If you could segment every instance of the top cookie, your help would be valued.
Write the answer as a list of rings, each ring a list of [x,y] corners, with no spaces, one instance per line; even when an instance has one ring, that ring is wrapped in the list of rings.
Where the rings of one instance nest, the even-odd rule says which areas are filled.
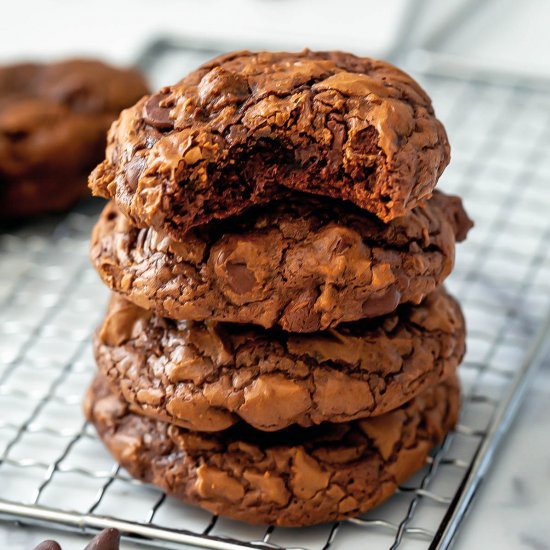
[[[1,219],[23,217],[43,212],[65,209],[87,192],[86,182],[89,172],[104,156],[107,129],[123,108],[133,104],[148,91],[144,78],[134,70],[116,68],[97,61],[81,59],[47,64],[22,64],[0,67],[0,215]]]
[[[90,185],[94,194],[113,199],[138,227],[152,226],[179,238],[191,227],[239,213],[250,206],[272,200],[282,187],[349,200],[387,221],[404,214],[429,196],[450,158],[449,146],[443,126],[435,117],[430,99],[412,78],[387,63],[340,52],[313,52],[306,50],[300,53],[238,52],[218,57],[190,74],[178,83],[142,100],[121,115],[110,131],[106,159],[90,176]]]

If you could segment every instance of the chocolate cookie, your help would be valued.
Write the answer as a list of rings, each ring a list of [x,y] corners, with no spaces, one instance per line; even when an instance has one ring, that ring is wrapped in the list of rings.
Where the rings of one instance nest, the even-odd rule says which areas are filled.
[[[3,219],[24,217],[45,212],[64,210],[87,193],[86,182],[89,172],[104,156],[107,129],[122,109],[134,103],[148,91],[143,77],[133,70],[113,68],[97,61],[73,60],[51,64],[26,64],[0,67],[0,215]]]
[[[341,422],[382,414],[397,407],[454,372],[463,357],[465,346],[464,320],[458,304],[442,288],[430,294],[420,306],[402,306],[395,312],[383,317],[341,325],[333,330],[303,335],[244,325],[174,321],[156,316],[116,295],[112,297],[107,316],[94,341],[94,350],[99,370],[117,394],[121,395],[135,412],[164,420],[193,430],[214,431],[226,429],[241,418],[257,429],[268,431],[279,430],[295,423],[308,426],[326,421]]]
[[[129,411],[127,405],[108,390],[107,384],[98,377],[88,392],[85,404],[86,415],[115,459],[135,477],[157,485],[170,494],[215,513],[251,523],[302,526],[353,517],[375,506],[391,495],[397,487],[424,464],[431,448],[442,441],[445,435],[455,425],[459,404],[459,387],[454,375],[448,380],[430,388],[402,407],[378,417],[341,424],[324,424],[311,428],[294,428],[267,434],[240,423],[223,432],[208,434],[194,433],[167,423],[140,416]]]
[[[253,323],[269,328],[277,325],[290,332],[311,332],[330,328],[342,322],[381,315],[393,311],[399,303],[418,303],[447,277],[453,266],[455,240],[462,240],[471,224],[462,207],[460,199],[435,192],[433,198],[403,217],[386,224],[375,217],[347,203],[300,194],[292,194],[284,201],[265,207],[256,208],[241,216],[192,230],[181,243],[150,229],[136,229],[112,203],[107,206],[93,232],[91,243],[91,261],[106,284],[140,306],[154,310],[160,315],[176,319]]]
[[[91,174],[90,185],[94,194],[113,199],[138,227],[152,226],[179,240],[192,226],[239,213],[251,205],[268,202],[286,188],[348,200],[388,221],[405,214],[421,200],[428,198],[449,160],[449,146],[443,126],[435,117],[429,97],[412,78],[387,63],[340,52],[313,52],[306,50],[300,53],[238,52],[219,57],[204,65],[173,86],[165,87],[153,96],[144,98],[121,116],[110,132],[106,160]]]

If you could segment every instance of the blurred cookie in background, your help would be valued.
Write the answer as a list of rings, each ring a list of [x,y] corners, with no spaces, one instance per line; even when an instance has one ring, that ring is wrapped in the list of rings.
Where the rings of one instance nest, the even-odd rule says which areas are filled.
[[[122,110],[138,100],[149,91],[144,77],[133,69],[116,68],[94,60],[75,59],[48,64],[27,63],[0,67],[0,217],[2,221],[23,218],[44,213],[61,211],[69,207],[88,192],[86,185],[88,174],[103,157],[107,130]]]

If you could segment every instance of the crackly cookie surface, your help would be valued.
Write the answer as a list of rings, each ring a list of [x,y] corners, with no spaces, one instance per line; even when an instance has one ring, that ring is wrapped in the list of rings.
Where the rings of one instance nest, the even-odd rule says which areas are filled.
[[[202,66],[179,82],[141,100],[132,108],[124,112],[111,129],[106,159],[91,175],[90,184],[94,194],[113,199],[138,227],[153,226],[178,239],[191,227],[238,213],[252,205],[272,200],[284,187],[351,201],[386,221],[402,215],[429,196],[450,158],[448,141],[443,127],[435,116],[430,99],[412,78],[387,63],[342,52],[313,52],[307,50],[299,53],[237,52],[219,57]]]
[[[355,516],[375,506],[391,495],[397,487],[424,464],[431,448],[442,441],[445,435],[455,425],[459,404],[459,390],[456,376],[430,388],[403,406],[382,416],[340,424],[326,424],[306,429],[297,427],[273,433],[260,432],[240,423],[223,432],[208,434],[194,432],[132,413],[124,402],[109,391],[106,383],[100,378],[96,379],[88,392],[85,404],[86,415],[95,426],[101,439],[117,461],[134,477],[157,485],[170,494],[215,513],[251,523],[291,526],[311,525]]]
[[[106,284],[135,303],[160,315],[177,319],[222,321],[257,324],[267,328],[277,325],[290,332],[311,332],[335,326],[342,322],[381,315],[392,311],[401,303],[418,303],[447,277],[453,266],[455,241],[463,239],[471,224],[463,209],[460,199],[435,192],[433,198],[406,215],[387,224],[350,204],[304,194],[290,194],[287,199],[265,207],[257,207],[243,215],[191,231],[180,243],[152,229],[138,229],[132,225],[113,203],[107,206],[93,232],[90,253],[93,264]]]
[[[148,92],[144,78],[134,70],[115,68],[93,60],[72,60],[49,64],[23,64],[0,67],[0,215],[3,219],[23,217],[45,212],[63,210],[87,193],[86,183],[89,172],[104,156],[107,129],[122,109],[134,103]]]
[[[465,347],[464,321],[459,305],[442,288],[430,294],[420,306],[402,306],[394,313],[378,318],[341,325],[334,329],[311,334],[299,334],[250,326],[210,322],[202,323],[170,320],[156,316],[116,295],[112,297],[108,313],[94,340],[94,350],[99,370],[114,391],[130,404],[132,410],[194,430],[215,431],[226,429],[241,419],[258,429],[266,431],[280,430],[292,424],[309,426],[327,421],[340,422],[382,414],[399,406],[454,372],[462,359]]]

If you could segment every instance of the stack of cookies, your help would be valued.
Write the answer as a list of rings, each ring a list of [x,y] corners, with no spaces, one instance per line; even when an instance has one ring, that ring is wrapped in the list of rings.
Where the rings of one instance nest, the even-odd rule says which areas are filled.
[[[239,52],[220,57],[123,112],[110,130],[106,160],[93,171],[89,184],[96,195],[111,198],[92,235],[91,258],[103,281],[114,291],[105,320],[93,342],[99,373],[86,398],[85,411],[113,456],[135,477],[156,484],[170,494],[214,512],[253,523],[300,526],[355,516],[379,503],[425,463],[428,454],[454,425],[460,401],[456,370],[464,354],[465,325],[458,303],[440,286],[453,267],[455,242],[464,239],[471,224],[458,198],[432,191],[449,160],[449,147],[443,126],[435,117],[429,97],[410,77],[386,63],[343,53],[305,51],[297,54]]]

